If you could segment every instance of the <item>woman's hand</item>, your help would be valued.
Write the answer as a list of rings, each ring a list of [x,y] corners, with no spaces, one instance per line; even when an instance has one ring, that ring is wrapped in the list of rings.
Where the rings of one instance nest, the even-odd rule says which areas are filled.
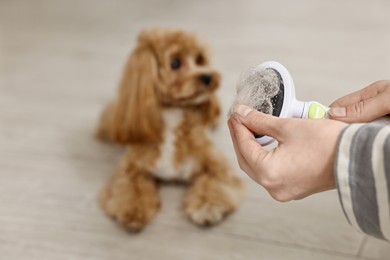
[[[360,122],[369,122],[386,115],[390,113],[390,80],[382,80],[374,83],[363,89],[343,97],[331,104],[331,108],[329,112],[332,118],[338,120],[349,123]]]
[[[283,119],[262,113],[241,104],[237,109],[235,115],[228,120],[228,124],[240,168],[244,171],[255,181],[262,185],[270,194],[273,198],[279,201],[286,201],[303,198],[315,193],[335,188],[335,179],[333,173],[333,167],[336,154],[336,148],[339,135],[346,124],[335,120],[321,120]],[[270,136],[278,140],[279,144],[277,148],[268,152],[256,141],[253,132]]]

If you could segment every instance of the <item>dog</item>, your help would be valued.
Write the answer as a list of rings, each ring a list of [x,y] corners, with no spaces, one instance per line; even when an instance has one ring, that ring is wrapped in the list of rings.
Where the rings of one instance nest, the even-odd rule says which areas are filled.
[[[221,78],[219,73],[210,67],[209,55],[205,46],[193,33],[170,29],[151,29],[140,32],[136,45],[127,62],[116,98],[103,110],[97,132],[97,137],[103,140],[126,145],[127,150],[115,172],[100,194],[99,201],[103,210],[125,228],[131,231],[140,231],[154,218],[160,206],[158,188],[161,181],[178,181],[187,183],[188,191],[184,199],[183,208],[185,214],[192,221],[200,226],[216,224],[238,208],[243,195],[243,186],[241,180],[234,175],[226,161],[214,147],[208,136],[208,130],[214,128],[218,123],[220,108],[216,95]]]

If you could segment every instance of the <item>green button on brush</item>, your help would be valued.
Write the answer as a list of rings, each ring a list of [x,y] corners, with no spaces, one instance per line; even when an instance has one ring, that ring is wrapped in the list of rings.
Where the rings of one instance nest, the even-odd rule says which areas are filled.
[[[311,119],[322,119],[326,117],[326,112],[323,107],[319,105],[314,103],[315,104],[310,105],[308,114],[308,118]]]

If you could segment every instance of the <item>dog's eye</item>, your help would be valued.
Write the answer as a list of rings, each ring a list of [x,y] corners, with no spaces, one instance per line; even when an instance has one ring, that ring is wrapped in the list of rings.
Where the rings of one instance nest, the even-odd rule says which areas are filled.
[[[196,60],[195,61],[197,65],[205,65],[206,61],[205,57],[201,54],[199,54],[196,56]]]
[[[177,70],[181,67],[181,63],[180,59],[176,58],[172,60],[171,63],[171,67],[173,70]]]

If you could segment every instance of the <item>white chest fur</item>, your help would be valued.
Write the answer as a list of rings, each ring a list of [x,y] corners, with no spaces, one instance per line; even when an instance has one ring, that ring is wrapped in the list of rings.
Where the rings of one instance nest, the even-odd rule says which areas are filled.
[[[176,133],[177,128],[180,126],[184,119],[184,115],[183,110],[179,109],[168,109],[163,112],[164,122],[165,123],[164,140],[160,147],[160,157],[157,162],[155,168],[154,172],[155,176],[164,180],[188,180],[192,173],[194,167],[194,162],[191,158],[187,158],[184,162],[179,165],[175,165],[175,159],[177,138]]]

